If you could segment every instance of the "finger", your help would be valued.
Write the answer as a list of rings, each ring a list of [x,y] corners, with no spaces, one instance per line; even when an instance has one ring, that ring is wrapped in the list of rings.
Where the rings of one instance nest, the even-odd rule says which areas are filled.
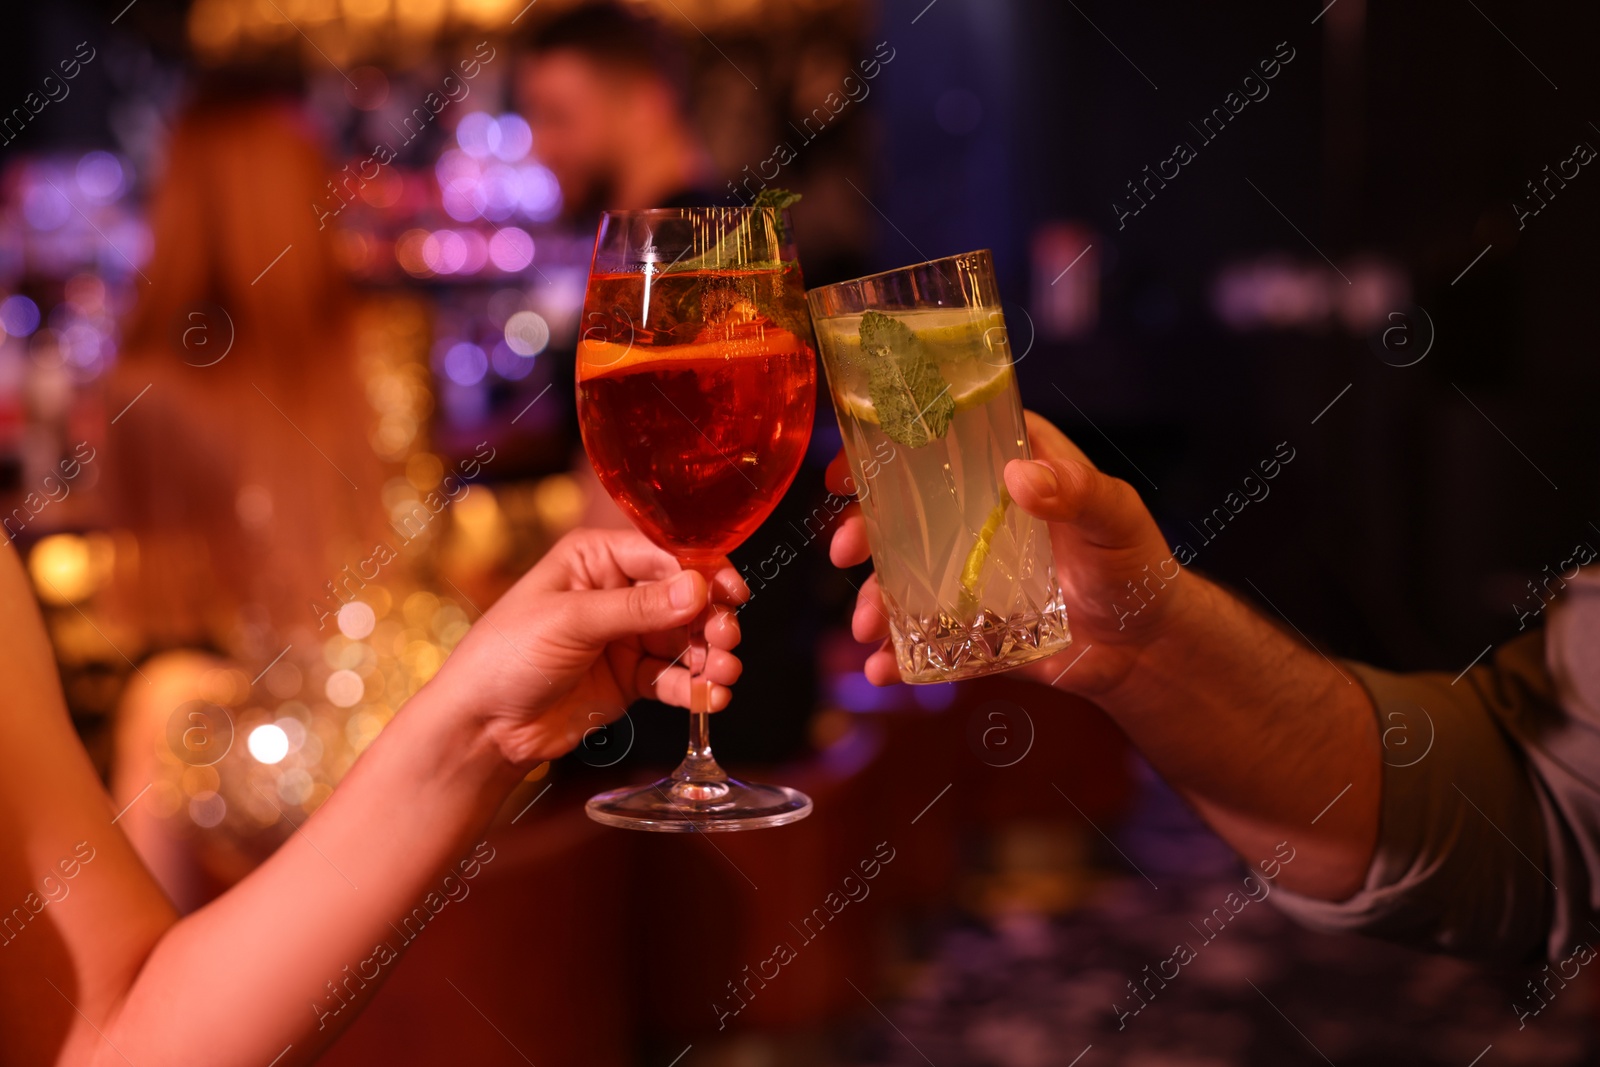
[[[742,634],[736,613],[728,608],[718,605],[713,607],[712,613],[705,626],[705,636],[709,645],[717,649],[731,650],[739,644]]]
[[[870,655],[864,665],[864,674],[870,683],[876,686],[884,687],[900,683],[901,679],[896,658],[890,645],[886,642],[881,648]]]
[[[718,685],[730,687],[737,683],[742,674],[744,668],[741,660],[733,653],[719,649],[711,648],[702,672],[705,678]]]
[[[686,625],[706,606],[707,586],[704,578],[696,571],[685,571],[667,580],[647,582],[616,589],[584,589],[561,594],[559,600],[560,634],[583,645],[599,648],[621,638],[654,633]]]
[[[743,674],[743,662],[733,653],[717,649],[709,649],[709,660],[706,651],[697,649],[693,653],[669,660],[656,657],[644,657],[636,673],[640,691],[648,694],[650,687],[657,686],[670,672],[680,670],[687,675],[702,676],[714,684],[732,687]]]
[[[682,708],[689,708],[691,676],[689,670],[681,665],[669,667],[661,661],[647,660],[641,661],[636,681],[638,690],[642,695]],[[713,712],[720,711],[728,706],[732,698],[732,691],[725,685],[712,682],[709,686],[709,700],[706,710]]]
[[[830,462],[825,475],[825,483],[828,490],[838,495],[853,496],[857,490],[856,479],[845,453],[841,449]]]
[[[641,643],[647,654],[671,661],[682,655],[688,646],[688,637],[689,631],[687,627],[678,628],[642,635]]]
[[[835,528],[829,548],[829,557],[834,566],[844,568],[858,565],[870,558],[870,548],[867,536],[865,520],[858,504],[851,504],[842,511],[840,519]]]
[[[1153,521],[1136,491],[1125,481],[1104,475],[1085,462],[1061,458],[1010,461],[1004,470],[1005,484],[1014,501],[1028,513],[1053,523],[1071,524],[1079,536],[1092,545],[1105,548],[1126,548],[1144,543],[1152,533]]]
[[[748,584],[731,563],[724,559],[721,566],[711,574],[710,581],[712,592],[712,598],[715,602],[736,605],[743,604],[750,599],[751,594]]]
[[[530,579],[542,587],[553,590],[619,588],[635,581],[658,580],[670,577],[682,569],[676,558],[635,530],[581,528],[571,532],[560,539],[530,573]]]
[[[743,635],[734,610],[715,604],[705,626],[705,637],[709,647],[730,651],[737,647]],[[684,661],[689,641],[689,629],[682,627],[643,635],[640,642],[648,655],[670,662]],[[703,655],[696,655],[695,663],[703,662]]]
[[[876,573],[868,578],[859,591],[851,625],[852,634],[857,641],[864,643],[878,642],[888,638],[890,630],[889,620],[883,606],[881,589]]]

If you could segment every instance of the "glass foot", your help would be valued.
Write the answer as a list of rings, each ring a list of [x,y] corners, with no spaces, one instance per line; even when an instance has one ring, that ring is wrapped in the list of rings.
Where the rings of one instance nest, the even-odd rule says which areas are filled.
[[[593,796],[585,805],[588,816],[599,823],[620,828],[660,832],[729,832],[781,826],[804,818],[812,812],[812,801],[800,791],[785,787],[749,784],[724,776],[684,777],[673,775],[644,786],[617,789]]]

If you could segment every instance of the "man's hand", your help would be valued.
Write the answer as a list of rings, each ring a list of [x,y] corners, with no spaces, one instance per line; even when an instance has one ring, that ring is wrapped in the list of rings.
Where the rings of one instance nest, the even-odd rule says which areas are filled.
[[[675,558],[635,531],[579,530],[566,536],[508,592],[489,609],[447,661],[434,683],[450,703],[469,704],[513,763],[525,764],[555,758],[574,748],[587,731],[618,718],[632,701],[648,697],[688,708],[691,669],[705,668],[711,711],[726,708],[743,665],[731,652],[741,638],[736,616],[724,605],[737,605],[749,597],[748,589],[729,563],[707,578],[695,570],[682,570]],[[689,624],[708,609],[705,649],[686,654]]]
[[[1063,654],[1024,668],[1030,675],[1091,697],[1123,683],[1144,650],[1186,597],[1186,578],[1136,491],[1126,482],[1100,473],[1072,441],[1044,418],[1027,413],[1033,460],[1013,460],[1005,470],[1005,484],[1015,504],[1050,524],[1056,572],[1066,600],[1073,643]],[[864,562],[869,555],[865,524],[857,505],[850,505],[835,530],[829,553],[834,564],[843,568]],[[886,641],[889,627],[875,575],[863,585],[852,622],[854,637],[863,642]],[[900,681],[892,650],[886,644],[869,658],[865,674],[877,685],[888,685]],[[828,469],[829,488],[841,494],[853,489],[847,462],[841,453]]]
[[[1302,858],[1283,873],[1283,886],[1323,899],[1340,901],[1362,886],[1376,843],[1381,780],[1380,748],[1375,714],[1367,692],[1346,673],[1223,590],[1178,564],[1133,487],[1097,471],[1080,450],[1047,420],[1027,414],[1034,461],[1013,460],[1003,474],[1015,504],[1049,523],[1056,571],[1065,599],[1074,643],[1060,655],[1023,669],[1034,677],[1091,698],[1113,718],[1144,756],[1250,864],[1272,855],[1280,842],[1291,842]],[[848,508],[829,548],[834,564],[849,567],[869,558],[865,524],[858,510]],[[883,641],[889,631],[876,578],[864,583],[851,624],[858,641]],[[893,652],[885,644],[867,660],[866,675],[879,686],[900,680]],[[830,488],[842,493],[854,490],[842,455],[829,469]]]

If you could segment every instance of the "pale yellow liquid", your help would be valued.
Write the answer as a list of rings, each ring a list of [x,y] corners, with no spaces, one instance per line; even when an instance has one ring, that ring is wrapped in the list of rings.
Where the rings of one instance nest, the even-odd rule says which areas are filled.
[[[890,313],[914,331],[934,358],[955,402],[955,414],[945,435],[915,448],[892,440],[878,423],[867,387],[866,359],[859,342],[859,315],[816,320],[815,325],[869,537],[902,677],[908,682],[940,682],[1003,670],[1055,653],[1069,644],[1065,610],[1055,576],[1047,526],[1011,503],[1003,488],[1003,470],[1011,459],[1029,457],[1026,431],[1006,335],[998,309],[924,309]]]

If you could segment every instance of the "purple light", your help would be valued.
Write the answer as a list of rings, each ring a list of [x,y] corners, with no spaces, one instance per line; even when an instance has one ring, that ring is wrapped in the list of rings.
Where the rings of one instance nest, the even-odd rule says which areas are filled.
[[[47,181],[27,187],[23,197],[23,213],[29,225],[37,231],[54,231],[67,222],[73,212],[72,204],[60,190]]]
[[[92,151],[83,156],[77,164],[75,174],[78,187],[87,196],[94,200],[103,202],[113,200],[120,196],[125,188],[123,167],[116,157],[104,151]]]
[[[456,129],[456,139],[462,150],[475,159],[488,158],[500,137],[494,118],[485,112],[472,112],[462,117]]]
[[[489,365],[488,357],[480,347],[470,343],[462,342],[451,347],[445,356],[444,363],[445,374],[453,382],[462,386],[472,386],[481,381],[487,372]]]
[[[79,368],[92,373],[100,369],[103,337],[99,330],[85,323],[78,323],[67,328],[61,335],[61,347],[68,362]]]
[[[461,182],[476,182],[481,174],[481,168],[477,162],[463,152],[453,149],[443,152],[435,166],[436,176],[442,188]]]
[[[12,336],[25,337],[32,334],[40,324],[41,316],[38,306],[29,298],[20,294],[11,296],[0,303],[0,325],[4,326],[6,333]]]
[[[842,709],[856,713],[868,713],[892,709],[900,705],[902,696],[893,689],[873,686],[858,670],[826,679],[824,684],[829,697]]]
[[[479,216],[485,205],[484,193],[481,187],[482,169],[476,161],[464,152],[452,149],[444,152],[436,163],[435,172],[440,189],[443,207],[450,216],[458,221],[468,221]]]
[[[502,341],[495,344],[490,357],[491,363],[496,373],[505,380],[517,381],[529,376],[535,365],[535,357],[523,356],[513,351]]]
[[[480,186],[484,199],[483,215],[487,218],[497,221],[505,219],[518,207],[521,189],[521,178],[515,169],[502,163],[494,163],[485,169]]]
[[[103,273],[107,271],[123,275],[134,269],[133,264],[148,263],[153,247],[153,235],[143,221],[130,218],[109,227],[106,231],[106,243],[98,255]]]
[[[528,123],[515,113],[501,114],[497,120],[498,143],[493,145],[493,154],[498,158],[507,162],[516,162],[528,154],[532,145],[532,134]]]
[[[486,198],[481,187],[476,183],[459,182],[442,188],[441,201],[446,213],[458,222],[467,222],[482,215],[486,204]]]
[[[520,205],[524,215],[536,221],[547,221],[555,217],[561,209],[561,198],[559,186],[553,173],[541,165],[534,163],[520,165],[518,171],[521,178]]]
[[[532,262],[534,254],[534,243],[531,237],[523,230],[513,227],[509,227],[499,231],[490,239],[488,250],[489,257],[496,267],[507,273],[519,271],[525,268]]]

